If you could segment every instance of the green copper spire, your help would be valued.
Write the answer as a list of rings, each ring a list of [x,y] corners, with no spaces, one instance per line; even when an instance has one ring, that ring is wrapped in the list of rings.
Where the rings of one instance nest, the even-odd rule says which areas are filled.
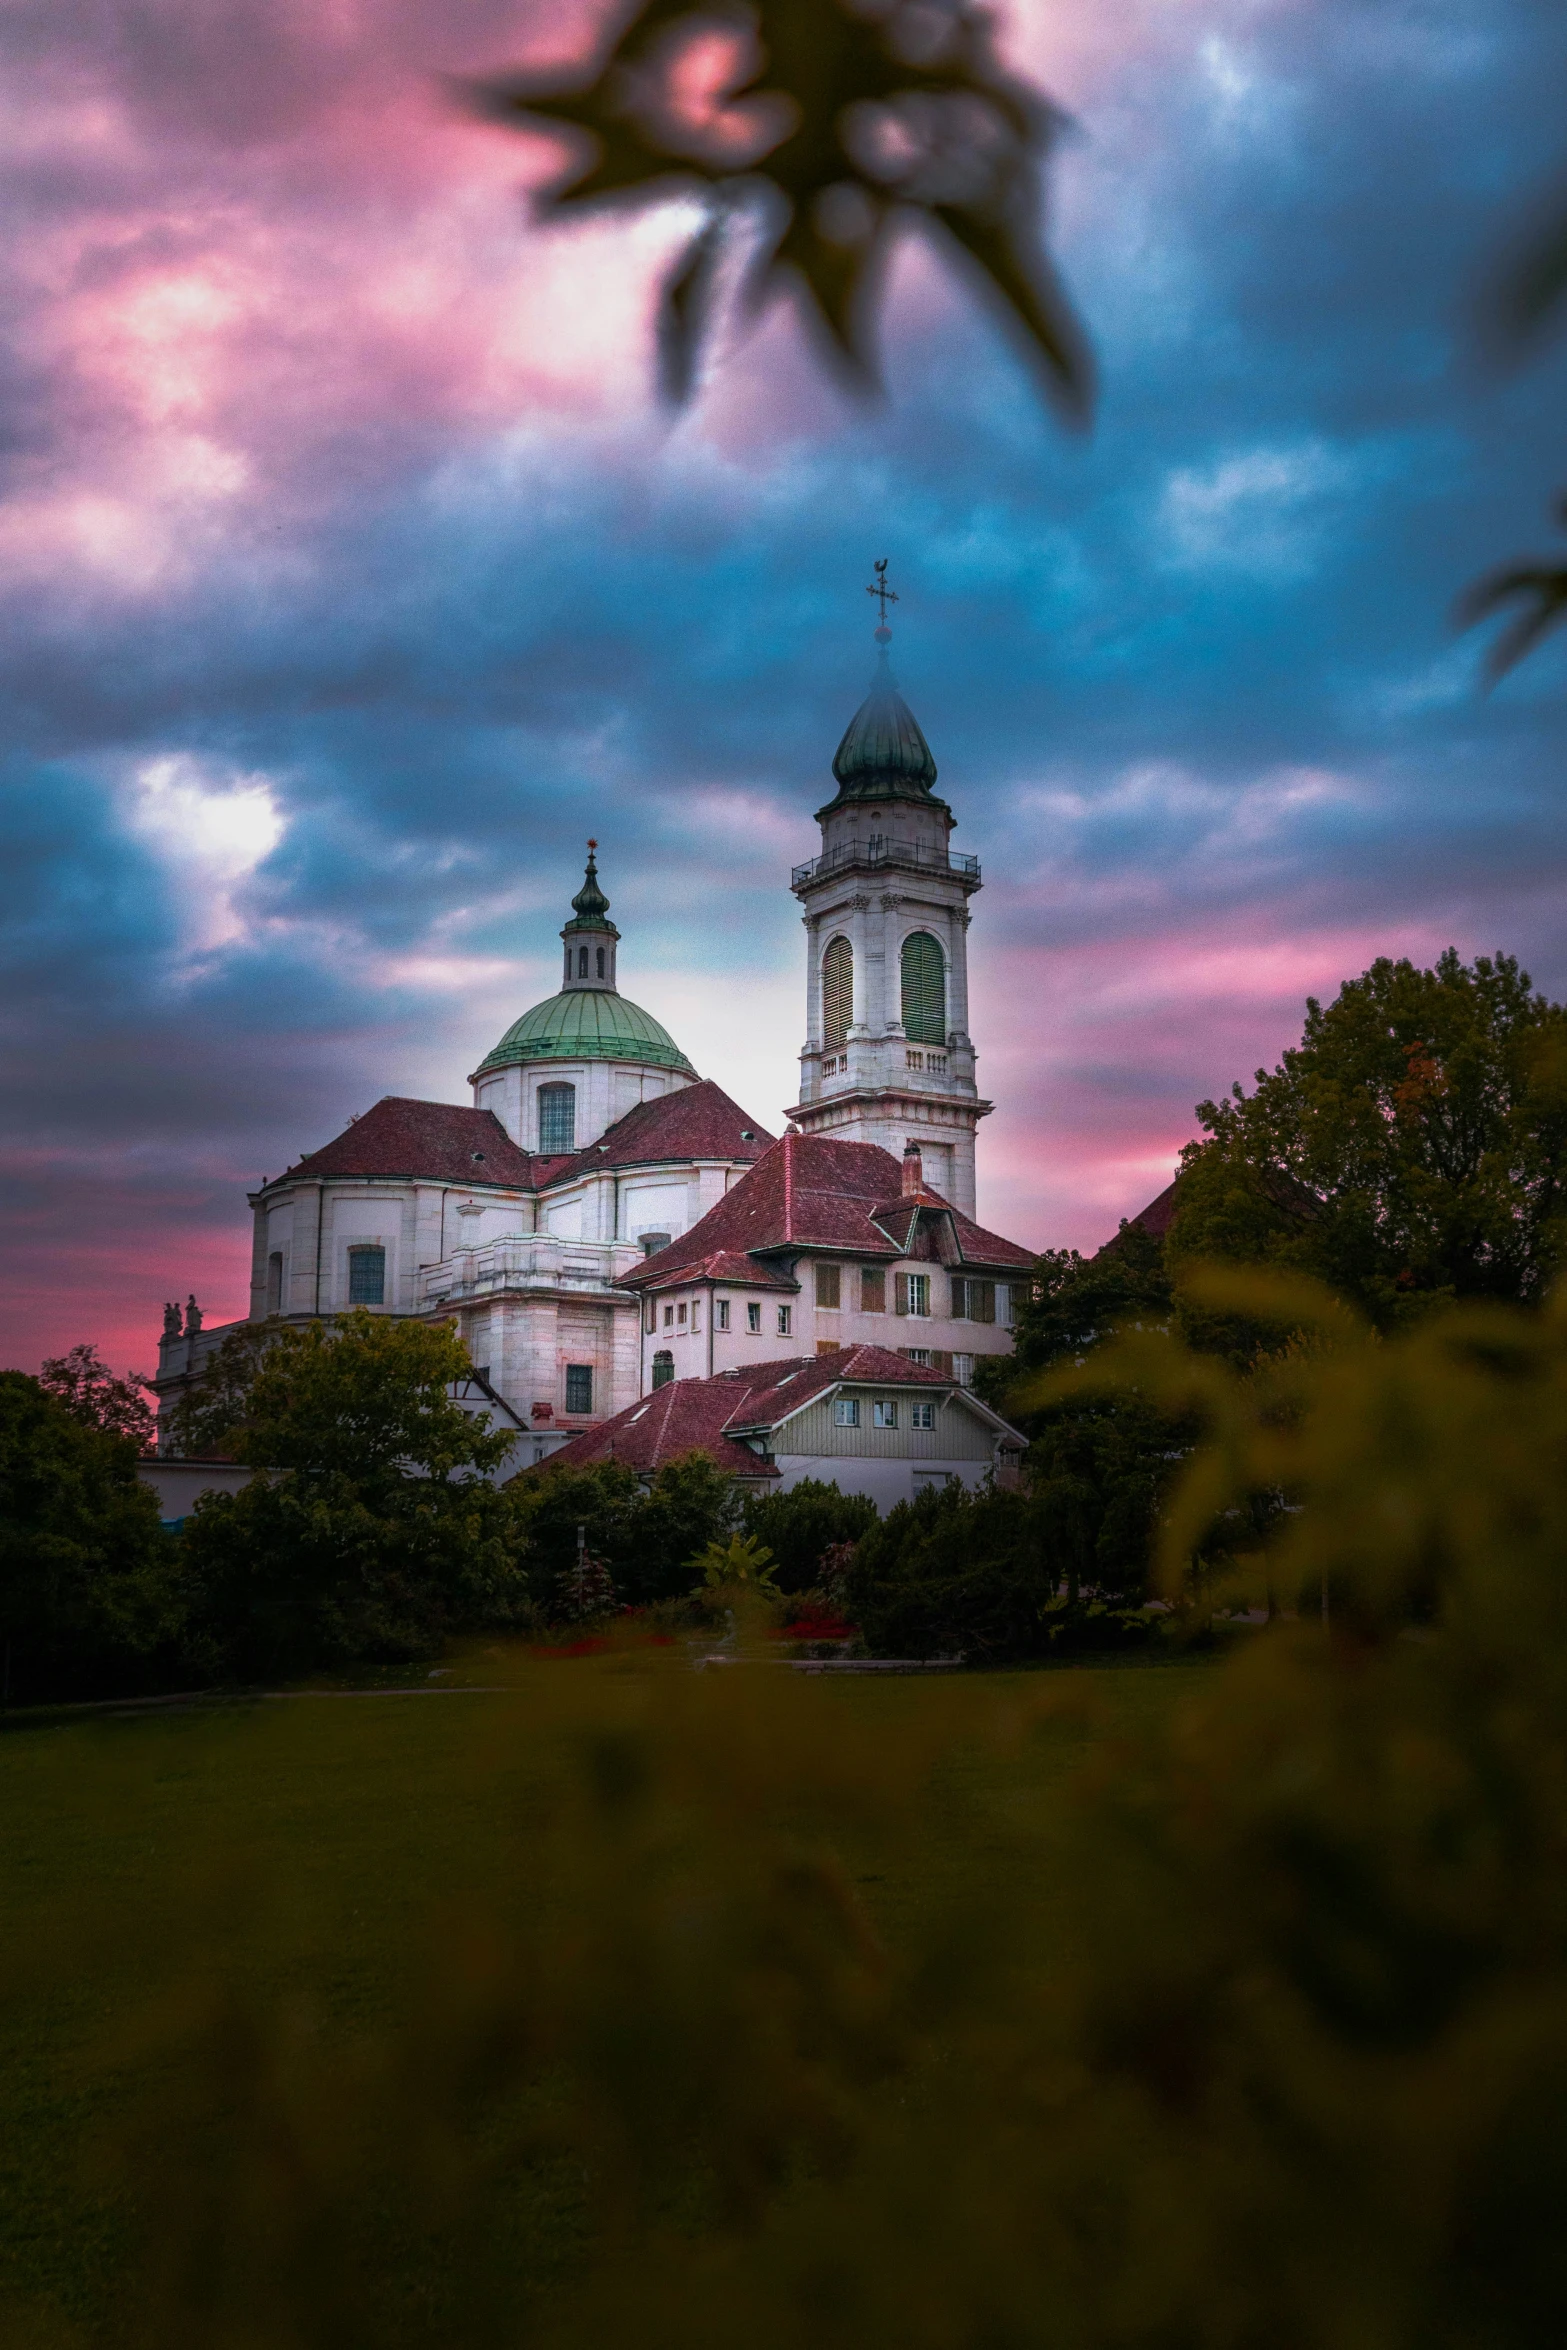
[[[571,901],[575,918],[566,922],[565,931],[593,930],[618,938],[619,934],[615,926],[607,920],[609,901],[599,885],[596,866],[596,839],[588,842],[588,857],[583,887]]]

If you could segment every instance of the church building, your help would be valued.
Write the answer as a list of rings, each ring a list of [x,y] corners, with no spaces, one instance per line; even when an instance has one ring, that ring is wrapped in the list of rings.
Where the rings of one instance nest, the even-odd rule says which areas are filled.
[[[892,675],[882,622],[874,681],[834,757],[835,794],[818,812],[820,852],[791,873],[806,928],[806,1012],[798,1097],[778,1138],[696,1069],[659,1021],[619,991],[618,932],[590,842],[585,878],[562,930],[561,989],[513,1023],[470,1075],[470,1105],[388,1097],[254,1192],[250,1322],[305,1322],[353,1307],[456,1324],[474,1362],[476,1399],[518,1431],[519,1466],[594,1430],[667,1383],[757,1372],[762,1364],[870,1347],[966,1390],[976,1357],[1010,1349],[1013,1299],[1030,1275],[1031,1252],[976,1223],[975,1131],[985,1113],[968,1024],[967,942],[980,865],[948,845],[956,819],[934,792],[936,762]],[[179,1396],[231,1329],[168,1312],[156,1385],[161,1401]]]

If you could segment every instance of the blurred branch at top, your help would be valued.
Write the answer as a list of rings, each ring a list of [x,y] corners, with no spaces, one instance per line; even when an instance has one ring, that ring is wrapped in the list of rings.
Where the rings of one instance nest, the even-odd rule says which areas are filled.
[[[1567,192],[1560,189],[1514,244],[1482,300],[1479,317],[1481,340],[1493,362],[1510,369],[1531,357],[1567,323]],[[1459,599],[1456,615],[1460,627],[1472,627],[1514,606],[1513,618],[1494,640],[1483,669],[1488,687],[1500,681],[1567,613],[1567,564],[1546,561],[1505,565],[1479,579]],[[1567,526],[1567,497],[1557,497],[1555,519]]]
[[[827,351],[861,387],[876,382],[875,326],[888,262],[898,236],[915,224],[989,289],[1060,411],[1075,422],[1087,421],[1094,373],[1086,340],[1042,246],[1042,173],[1063,118],[996,58],[989,14],[957,0],[645,0],[599,64],[572,78],[533,76],[471,86],[466,94],[486,115],[516,127],[559,126],[575,150],[564,176],[540,202],[544,217],[587,204],[699,198],[704,217],[664,279],[658,328],[664,396],[677,403],[689,396],[732,253],[742,253],[741,300],[754,315],[779,290],[793,291],[825,332]]]

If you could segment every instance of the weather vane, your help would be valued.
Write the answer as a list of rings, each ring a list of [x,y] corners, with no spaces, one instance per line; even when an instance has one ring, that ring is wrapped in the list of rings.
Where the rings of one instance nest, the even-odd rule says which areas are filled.
[[[879,600],[881,629],[886,630],[886,607],[889,602],[896,603],[899,599],[897,593],[887,585],[886,575],[888,567],[888,558],[883,558],[874,562],[874,569],[877,575],[875,585],[867,585],[866,592]]]

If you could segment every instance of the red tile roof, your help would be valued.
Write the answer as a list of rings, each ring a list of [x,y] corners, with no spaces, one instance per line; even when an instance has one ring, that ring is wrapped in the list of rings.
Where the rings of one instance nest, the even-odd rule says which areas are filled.
[[[783,1274],[758,1259],[738,1252],[721,1250],[701,1259],[683,1262],[665,1275],[643,1284],[641,1266],[635,1269],[636,1282],[650,1290],[659,1290],[706,1282],[723,1282],[752,1288],[797,1294],[801,1285],[798,1280]],[[678,1243],[659,1256],[675,1256],[681,1254]]]
[[[715,1160],[747,1163],[761,1159],[775,1139],[742,1109],[715,1082],[708,1080],[638,1103],[613,1124],[599,1141],[566,1159],[550,1162],[540,1181],[546,1185],[569,1181],[597,1168],[680,1161]]]
[[[584,1432],[522,1475],[544,1474],[555,1466],[583,1466],[611,1459],[646,1474],[682,1453],[701,1448],[734,1475],[756,1479],[779,1474],[737,1438],[737,1430],[765,1434],[805,1403],[839,1384],[953,1388],[952,1376],[881,1347],[860,1344],[820,1356],[776,1359],[710,1378],[672,1381],[593,1429]]]
[[[628,1286],[667,1285],[668,1278],[721,1252],[747,1253],[795,1248],[823,1248],[873,1259],[892,1259],[903,1253],[874,1218],[903,1205],[900,1163],[878,1146],[802,1135],[790,1129],[692,1230],[622,1278]],[[1003,1269],[1031,1267],[1033,1253],[978,1226],[927,1190],[921,1200],[952,1219],[962,1263]]]
[[[535,1161],[513,1142],[492,1112],[459,1105],[385,1096],[331,1142],[285,1171],[288,1176],[401,1177],[510,1189],[535,1188]]]

